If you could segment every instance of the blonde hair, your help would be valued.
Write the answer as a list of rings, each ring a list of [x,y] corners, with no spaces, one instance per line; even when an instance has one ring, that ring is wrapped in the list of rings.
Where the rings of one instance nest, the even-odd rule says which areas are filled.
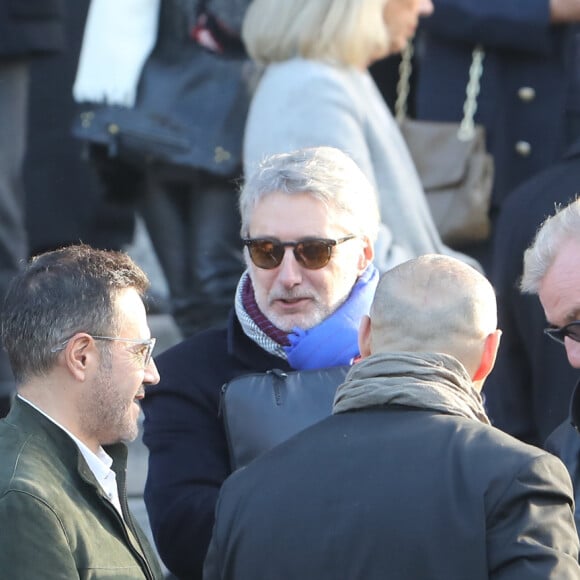
[[[383,16],[383,9],[388,0],[253,0],[247,11],[242,28],[242,37],[248,52],[255,61],[265,64],[287,60],[295,57],[336,62],[343,65],[366,67],[376,54],[386,54],[389,46],[389,37]]]

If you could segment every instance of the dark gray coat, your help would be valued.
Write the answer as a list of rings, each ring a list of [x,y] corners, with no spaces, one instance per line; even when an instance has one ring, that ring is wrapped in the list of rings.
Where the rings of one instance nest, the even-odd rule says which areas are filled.
[[[253,580],[257,579],[296,580],[354,579],[367,580],[489,580],[579,579],[578,540],[573,520],[570,478],[561,462],[552,455],[518,441],[500,431],[470,419],[409,407],[390,405],[334,415],[291,439],[236,472],[223,485],[217,507],[215,528],[204,571],[204,580]]]
[[[578,529],[580,529],[580,384],[578,384],[575,389],[571,398],[570,407],[570,413],[568,419],[562,422],[554,431],[547,440],[545,446],[547,450],[556,455],[563,461],[569,472],[573,482],[576,505],[576,524]]]

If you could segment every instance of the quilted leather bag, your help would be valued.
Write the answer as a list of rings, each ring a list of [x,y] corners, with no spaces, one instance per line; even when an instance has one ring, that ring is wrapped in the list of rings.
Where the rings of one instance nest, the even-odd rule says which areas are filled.
[[[232,49],[227,55],[216,54],[204,49],[189,36],[187,12],[181,0],[166,0],[162,4],[158,42],[145,64],[139,82],[135,106],[131,108],[119,106],[90,103],[83,103],[72,127],[72,134],[85,143],[103,146],[107,149],[109,156],[140,167],[155,163],[204,170],[217,175],[230,175],[236,173],[241,165],[243,129],[251,96],[254,68],[244,52]]]
[[[449,123],[409,119],[406,115],[406,101],[409,90],[409,79],[411,71],[412,44],[403,53],[400,71],[396,109],[396,116],[419,175],[437,228],[443,241],[451,245],[460,245],[487,239],[490,233],[489,210],[493,184],[493,160],[486,148],[484,127],[474,124],[473,120],[477,106],[477,96],[479,92],[479,82],[483,69],[484,51],[478,47],[474,48],[462,123]]]

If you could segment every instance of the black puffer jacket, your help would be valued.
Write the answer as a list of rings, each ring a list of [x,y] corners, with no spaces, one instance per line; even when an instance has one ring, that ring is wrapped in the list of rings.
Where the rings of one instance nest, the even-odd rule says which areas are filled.
[[[278,368],[284,371],[291,370],[287,362],[265,351],[245,335],[233,311],[231,312],[228,329],[211,329],[193,336],[167,350],[155,359],[161,378],[160,382],[143,401],[142,407],[145,415],[143,440],[149,450],[149,466],[145,494],[145,502],[158,551],[165,564],[176,576],[190,580],[201,580],[203,562],[211,536],[215,505],[220,487],[231,471],[227,440],[220,411],[221,387],[236,376]]]

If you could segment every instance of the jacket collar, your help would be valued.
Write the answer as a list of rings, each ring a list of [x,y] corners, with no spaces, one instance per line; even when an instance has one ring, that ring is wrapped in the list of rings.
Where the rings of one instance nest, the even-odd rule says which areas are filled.
[[[39,437],[50,441],[60,460],[70,469],[76,469],[85,480],[98,487],[96,479],[87,464],[73,439],[60,427],[19,397],[15,397],[11,410],[5,420],[9,423],[16,425],[20,428],[34,437]],[[127,446],[123,442],[102,447],[113,459],[112,469],[117,476],[125,474],[128,452]]]

